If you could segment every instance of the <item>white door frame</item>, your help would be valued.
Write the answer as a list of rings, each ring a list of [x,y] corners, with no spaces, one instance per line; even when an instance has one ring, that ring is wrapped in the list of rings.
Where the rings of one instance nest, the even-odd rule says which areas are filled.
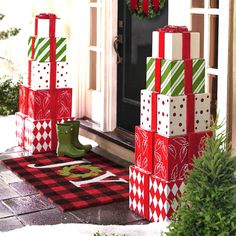
[[[104,7],[103,22],[104,26],[102,46],[101,81],[101,92],[102,98],[101,113],[101,121],[100,125],[101,131],[113,131],[116,127],[117,103],[117,63],[116,65],[117,56],[113,48],[113,43],[114,39],[117,34],[118,8],[118,0],[104,0]],[[223,1],[219,1],[220,3],[219,9],[210,9],[206,15],[205,13],[205,37],[206,35],[205,44],[205,59],[208,55],[207,49],[207,40],[209,40],[209,35],[207,26],[208,24],[208,14],[219,14],[219,53],[218,57],[219,59],[218,63],[219,67],[217,70],[210,68],[206,68],[206,75],[211,74],[218,76],[218,92],[217,107],[219,112],[220,110],[219,117],[220,121],[224,120],[228,121],[228,105],[229,100],[228,95],[228,73],[228,69],[229,27],[229,14],[230,0]],[[180,25],[185,25],[191,29],[191,14],[199,11],[203,11],[205,10],[191,8],[191,0],[168,0],[168,8],[169,6],[168,20],[169,24]],[[85,81],[88,80],[88,74],[85,72],[90,68],[81,62],[86,60],[88,65],[89,59],[83,52],[80,56],[79,96],[78,94],[80,107],[78,114],[80,116],[84,116],[84,109],[82,108],[85,101],[83,88],[86,88]],[[85,37],[81,44],[88,47],[88,43],[86,44],[86,40],[89,41],[84,35],[86,34],[86,30],[79,32],[84,32],[81,38]],[[208,92],[209,86],[208,81],[206,78],[206,89]],[[205,5],[209,5],[209,0],[205,0]],[[224,128],[228,129],[228,122],[227,122]],[[179,14],[177,14],[181,12],[181,18]],[[88,25],[86,29],[90,29]]]

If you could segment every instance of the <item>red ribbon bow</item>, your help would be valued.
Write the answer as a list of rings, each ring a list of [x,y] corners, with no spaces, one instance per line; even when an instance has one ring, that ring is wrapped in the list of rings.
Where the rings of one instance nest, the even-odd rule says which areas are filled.
[[[187,30],[189,29],[185,26],[176,26],[168,25],[166,26],[162,27],[164,28],[159,28],[158,30],[159,32],[174,33],[181,33],[189,31]]]
[[[40,13],[40,14],[36,16],[36,18],[43,19],[54,19],[52,18],[56,19],[59,19],[55,14],[49,13]]]

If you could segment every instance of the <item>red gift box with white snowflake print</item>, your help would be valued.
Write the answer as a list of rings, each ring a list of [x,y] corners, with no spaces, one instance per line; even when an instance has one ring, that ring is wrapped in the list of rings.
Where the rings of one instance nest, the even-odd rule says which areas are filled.
[[[137,213],[147,219],[149,218],[149,178],[150,174],[147,172],[139,168],[134,166],[130,166],[129,169],[129,208],[133,211]]]
[[[56,148],[57,143],[56,126],[57,123],[62,123],[65,121],[70,120],[74,120],[74,118],[53,119],[49,119],[35,120],[29,117],[25,119],[24,131],[25,139],[24,145],[25,149],[31,153],[41,153],[45,152],[54,151]]]
[[[154,136],[154,140],[153,169],[153,174],[158,177],[164,180],[169,180],[184,179],[185,173],[188,168],[188,154],[189,146],[188,137],[183,135],[183,136],[170,137],[168,138],[164,136],[160,135],[156,133]]]
[[[140,168],[151,173],[152,173],[153,169],[153,150],[154,136],[154,132],[152,131],[148,131],[141,128],[139,127],[141,126],[136,126],[135,129],[135,165]]]
[[[57,119],[65,117],[71,117],[72,101],[72,88],[64,88],[51,90],[47,89],[43,90],[34,90],[23,85],[20,85],[20,91],[26,91],[22,95],[22,97],[20,93],[19,106],[19,110],[23,113],[36,120],[44,119],[57,118]]]
[[[178,205],[178,200],[179,196],[183,193],[185,184],[183,180],[168,181],[162,180],[159,178],[155,176],[151,175],[149,179],[149,220],[153,222],[158,222],[169,221],[174,211],[177,209]]]
[[[27,117],[27,115],[26,115],[21,112],[17,112],[15,113],[16,123],[16,139],[18,146],[19,146],[23,148],[24,148],[25,138],[25,120]]]
[[[19,87],[19,100],[18,111],[26,115],[28,114],[28,99],[29,87],[22,84],[20,84]]]
[[[213,133],[211,132],[213,131],[208,131],[204,132],[194,133],[188,135],[189,142],[189,146],[191,150],[189,150],[188,161],[189,165],[189,169],[192,169],[192,166],[194,158],[198,158],[201,157],[205,149],[206,139],[207,137],[211,137]]]

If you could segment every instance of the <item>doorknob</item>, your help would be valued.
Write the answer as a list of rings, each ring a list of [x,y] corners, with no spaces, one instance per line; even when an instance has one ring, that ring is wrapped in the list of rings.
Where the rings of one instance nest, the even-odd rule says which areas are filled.
[[[113,45],[114,49],[117,55],[117,64],[121,64],[122,62],[122,58],[119,53],[118,50],[119,43],[120,44],[124,43],[123,42],[123,40],[122,35],[118,35],[117,37],[116,35]]]

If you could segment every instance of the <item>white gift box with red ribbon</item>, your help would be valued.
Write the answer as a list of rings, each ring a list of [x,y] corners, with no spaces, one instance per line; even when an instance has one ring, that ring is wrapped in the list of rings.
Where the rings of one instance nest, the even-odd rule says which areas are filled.
[[[200,58],[200,32],[194,32],[188,31],[187,27],[175,26],[166,26],[153,32],[152,37],[152,58],[161,58],[165,59],[174,60],[189,59]]]
[[[29,85],[28,83],[30,80],[30,88],[34,90],[36,90],[49,89],[51,84],[51,71],[52,65],[51,67],[52,62],[38,62],[38,61],[29,60],[28,66],[29,68],[28,72],[29,76],[29,77],[28,81],[25,81],[24,85]],[[68,73],[68,62],[53,62],[54,63],[56,64],[56,79],[55,88],[68,88],[70,87],[70,83]]]
[[[206,131],[210,129],[210,94],[206,93],[202,94],[193,94],[178,96],[170,96],[158,94],[154,92],[146,90],[141,90],[141,102],[140,123],[140,127],[146,130],[151,131],[155,131],[159,134],[167,137],[171,137],[181,135],[185,135],[190,132],[201,132]]]

